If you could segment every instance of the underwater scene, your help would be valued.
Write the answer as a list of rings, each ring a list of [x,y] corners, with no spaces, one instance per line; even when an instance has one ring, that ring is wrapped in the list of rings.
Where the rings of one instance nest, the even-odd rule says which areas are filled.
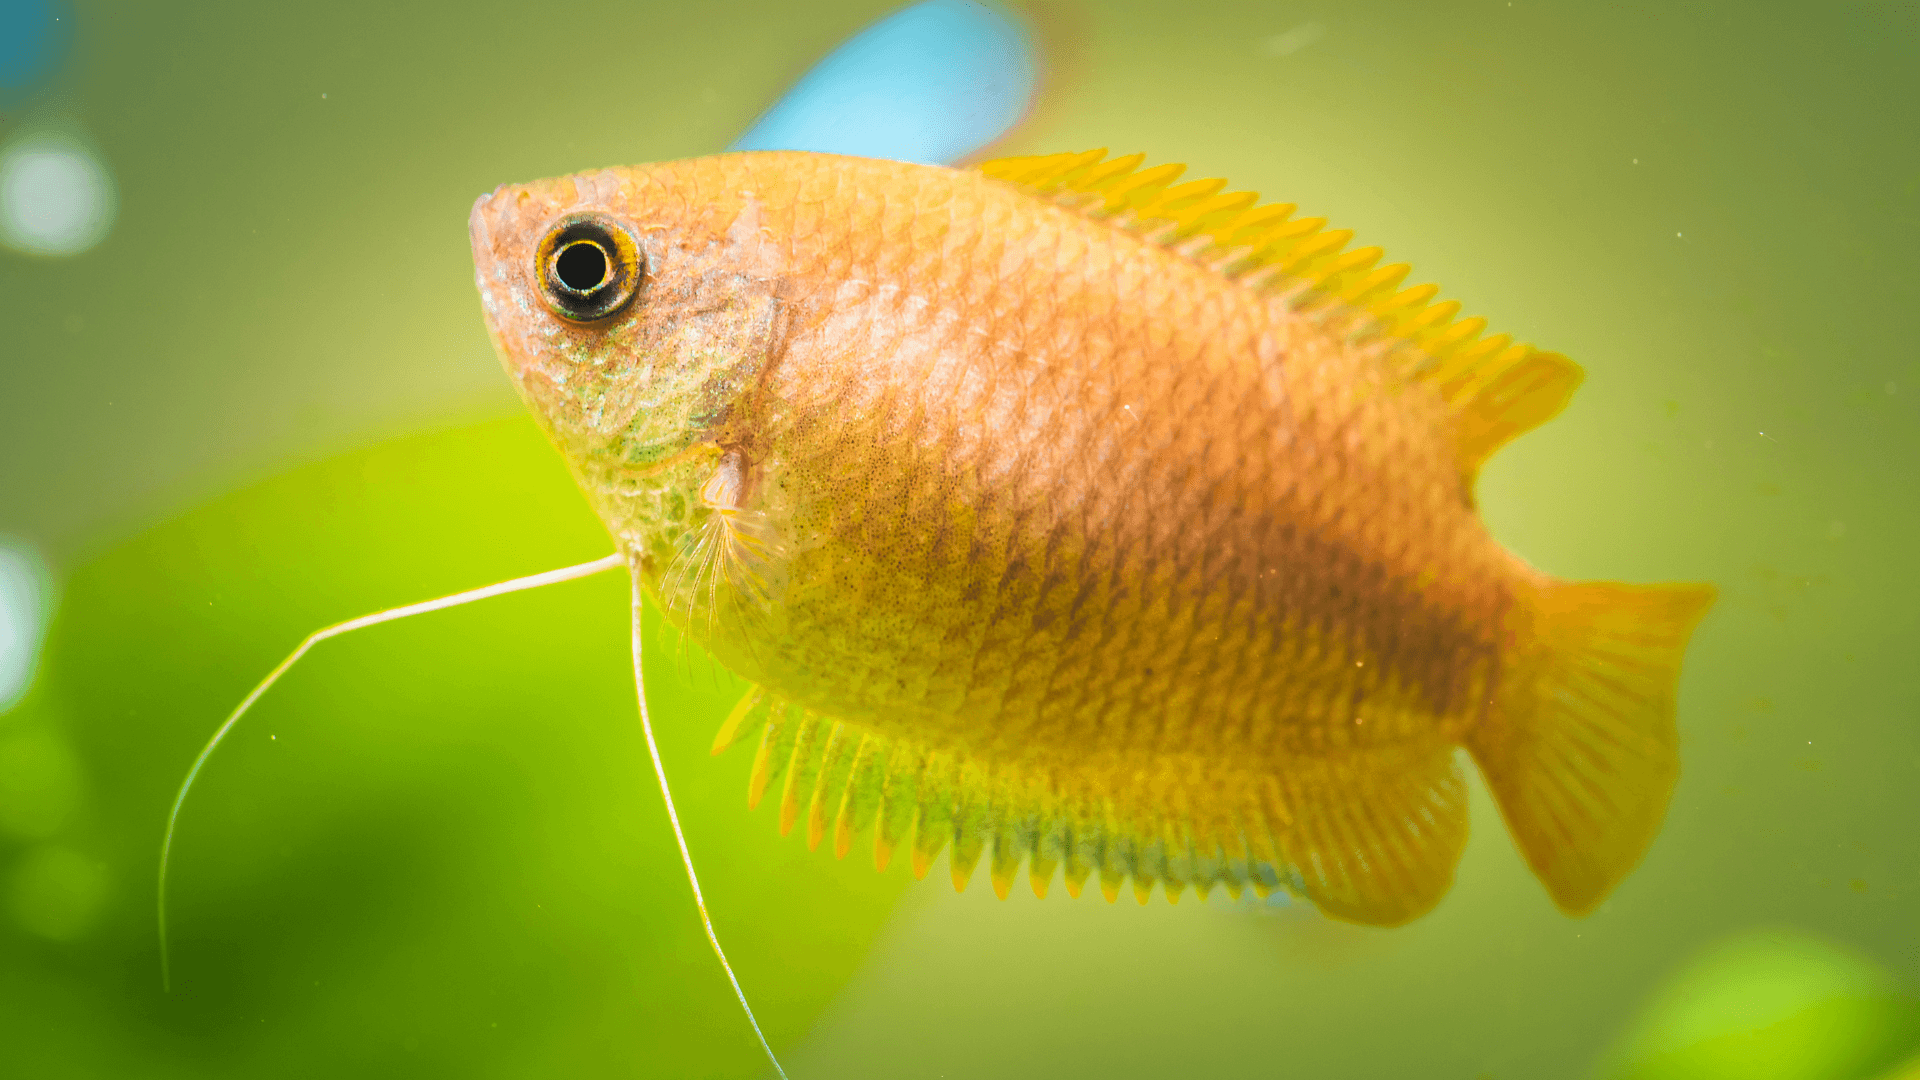
[[[0,0],[0,1077],[1429,1077],[1465,1080],[1920,1080],[1920,359],[1909,333],[1919,297],[1920,11],[1910,4],[1281,3],[1222,0],[192,5]]]

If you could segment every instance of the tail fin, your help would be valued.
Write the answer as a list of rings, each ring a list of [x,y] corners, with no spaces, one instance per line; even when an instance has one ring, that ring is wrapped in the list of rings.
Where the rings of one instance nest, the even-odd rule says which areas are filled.
[[[1676,685],[1688,637],[1717,595],[1711,585],[1552,582],[1532,595],[1533,640],[1501,682],[1491,716],[1467,735],[1467,746],[1486,778],[1521,851],[1560,909],[1573,916],[1589,913],[1638,862],[1658,830],[1679,772],[1674,706]]]

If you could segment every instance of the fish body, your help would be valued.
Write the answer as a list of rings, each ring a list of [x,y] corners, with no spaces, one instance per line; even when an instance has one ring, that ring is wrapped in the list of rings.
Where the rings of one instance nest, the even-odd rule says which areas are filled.
[[[1454,749],[1467,746],[1491,784],[1524,852],[1563,909],[1587,911],[1633,866],[1656,830],[1677,772],[1671,700],[1681,652],[1710,589],[1561,583],[1504,552],[1477,520],[1471,478],[1486,453],[1563,405],[1580,372],[1563,358],[1493,338],[1417,288],[1310,219],[1096,153],[995,163],[975,172],[800,152],[733,154],[507,186],[476,203],[471,226],[481,298],[506,369],[668,618],[756,686],[719,741],[765,719],[750,798],[779,785],[783,830],[805,817],[813,844],[831,832],[841,855],[869,827],[881,866],[906,845],[920,874],[948,846],[956,885],[987,855],[1002,896],[1023,862],[1040,894],[1059,871],[1074,894],[1096,873],[1105,893],[1287,887],[1351,921],[1392,925],[1424,913],[1445,893],[1466,837],[1466,792]]]

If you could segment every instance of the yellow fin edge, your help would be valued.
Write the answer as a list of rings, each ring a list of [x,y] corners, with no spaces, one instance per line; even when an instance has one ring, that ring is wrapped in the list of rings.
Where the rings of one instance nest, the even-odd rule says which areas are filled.
[[[1174,184],[1186,167],[1176,164],[1147,167],[1144,153],[1109,159],[1103,148],[1081,152],[1002,158],[980,164],[977,171],[1179,251],[1233,279],[1289,297],[1298,308],[1334,307],[1360,314],[1365,329],[1416,350],[1411,375],[1434,386],[1454,413],[1462,473],[1470,486],[1480,466],[1501,445],[1561,411],[1584,376],[1579,366],[1564,356],[1513,342],[1507,335],[1484,337],[1485,319],[1460,317],[1457,301],[1438,301],[1436,285],[1402,286],[1411,269],[1403,263],[1377,267],[1385,252],[1376,246],[1348,250],[1352,232],[1328,229],[1325,218],[1293,218],[1294,204],[1260,204],[1255,192],[1229,191],[1225,180],[1207,179]]]
[[[1693,631],[1717,597],[1712,585],[1676,583],[1653,585],[1546,580],[1516,610],[1514,632],[1529,642],[1518,663],[1502,677],[1493,714],[1466,741],[1524,857],[1562,911],[1575,916],[1593,911],[1640,860],[1658,833],[1679,773],[1676,697],[1684,654]]]
[[[964,891],[984,861],[993,891],[1004,900],[1023,876],[1036,896],[1045,897],[1058,878],[1073,897],[1096,875],[1102,895],[1114,902],[1126,891],[1145,904],[1156,889],[1174,904],[1190,889],[1204,900],[1217,885],[1236,898],[1248,887],[1262,898],[1280,890],[1306,897],[1335,918],[1376,925],[1396,925],[1429,910],[1446,890],[1465,838],[1465,798],[1447,746],[1436,745],[1389,760],[1302,762],[1285,776],[1208,787],[1220,797],[1195,803],[1192,793],[1105,790],[1025,765],[999,765],[958,753],[934,750],[832,720],[757,691],[746,696],[722,727],[731,742],[753,716],[766,715],[749,790],[750,806],[779,790],[778,827],[784,836],[804,821],[807,846],[815,850],[831,836],[834,856],[844,858],[869,834],[876,868],[884,871],[901,848],[908,849],[913,875],[923,879],[945,851],[954,888]],[[1357,791],[1369,810],[1357,815],[1351,809]]]

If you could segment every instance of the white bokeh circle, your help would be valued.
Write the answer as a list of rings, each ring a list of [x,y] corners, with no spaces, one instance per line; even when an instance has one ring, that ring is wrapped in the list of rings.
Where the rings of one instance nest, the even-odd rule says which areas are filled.
[[[24,544],[16,546],[0,539],[0,713],[6,712],[23,696],[32,681],[51,608],[49,574],[35,551]]]
[[[110,230],[117,207],[113,179],[96,155],[78,141],[56,134],[42,133],[23,136],[0,148],[0,244],[28,254],[55,256],[77,255],[99,243]]]

